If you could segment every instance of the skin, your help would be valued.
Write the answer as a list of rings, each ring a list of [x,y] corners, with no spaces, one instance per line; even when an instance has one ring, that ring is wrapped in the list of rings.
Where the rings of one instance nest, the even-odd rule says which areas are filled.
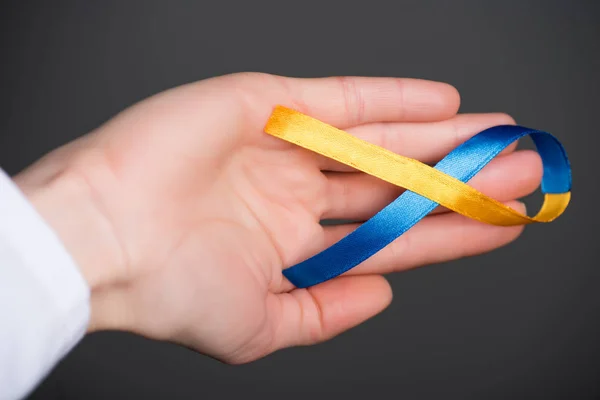
[[[264,74],[247,73],[222,76],[175,88],[135,104],[89,134],[53,151],[13,179],[64,243],[91,288],[91,317],[88,330],[126,330],[154,339],[175,342],[227,363],[245,363],[286,347],[313,344],[327,340],[381,312],[392,301],[392,292],[383,274],[487,252],[510,243],[518,237],[523,227],[499,227],[482,224],[439,208],[382,251],[344,275],[308,289],[296,289],[282,276],[282,270],[326,248],[356,228],[357,224],[321,226],[322,219],[365,220],[399,195],[403,190],[263,133],[263,128],[275,104],[296,109],[395,152],[432,164],[475,133],[494,125],[515,123],[505,113],[456,115],[460,102],[457,90],[448,84],[412,79],[341,77],[310,79],[288,78]],[[523,212],[525,208],[515,200],[534,191],[540,183],[542,168],[538,154],[509,147],[469,183],[477,189]]]

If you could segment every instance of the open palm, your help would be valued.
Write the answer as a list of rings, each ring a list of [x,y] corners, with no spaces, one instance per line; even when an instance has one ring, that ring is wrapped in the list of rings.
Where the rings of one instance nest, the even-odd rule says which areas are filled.
[[[58,164],[85,185],[98,227],[88,232],[104,232],[91,242],[104,244],[94,252],[75,250],[75,257],[93,283],[91,330],[124,329],[153,338],[177,342],[224,361],[234,363],[247,362],[284,347],[324,341],[380,312],[391,302],[391,289],[381,274],[485,252],[508,243],[518,236],[522,228],[488,226],[439,209],[378,254],[342,276],[308,289],[296,289],[283,277],[282,270],[326,248],[356,228],[356,224],[321,225],[324,219],[361,221],[370,217],[399,195],[401,189],[263,133],[263,128],[274,106],[280,104],[298,110],[400,154],[433,163],[464,140],[489,126],[514,122],[504,114],[456,115],[460,101],[456,90],[447,84],[407,79],[377,78],[348,78],[293,79],[264,74],[234,74],[172,89],[135,105],[85,137],[50,154],[41,164]],[[470,184],[500,201],[510,201],[533,192],[541,180],[541,164],[535,152],[515,152],[513,146],[491,163]],[[67,246],[79,240],[60,234]],[[20,180],[26,188],[29,178],[26,170]]]

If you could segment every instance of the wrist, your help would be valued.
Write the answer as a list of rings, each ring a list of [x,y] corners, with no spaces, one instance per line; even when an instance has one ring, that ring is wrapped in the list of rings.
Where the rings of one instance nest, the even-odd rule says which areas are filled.
[[[92,292],[99,288],[114,283],[117,279],[120,268],[120,253],[118,244],[109,221],[99,210],[93,200],[93,193],[85,177],[67,169],[59,169],[49,177],[44,171],[53,167],[42,164],[34,166],[14,177],[15,182],[36,210],[58,237],[65,248],[71,256]]]

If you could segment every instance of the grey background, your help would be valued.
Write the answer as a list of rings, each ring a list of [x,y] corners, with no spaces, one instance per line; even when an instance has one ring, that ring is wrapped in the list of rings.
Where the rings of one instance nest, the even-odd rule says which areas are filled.
[[[593,1],[347,1],[311,3],[304,1],[19,1],[2,1],[0,28],[0,166],[14,174],[49,150],[90,131],[122,109],[147,96],[179,84],[236,71],[260,71],[292,76],[363,75],[419,77],[450,82],[462,92],[462,112],[507,111],[518,123],[552,132],[565,144],[574,168],[573,202],[565,215],[553,224],[529,227],[516,243],[489,254],[391,275],[395,298],[385,313],[319,347],[288,349],[249,365],[230,367],[171,344],[153,342],[127,334],[103,333],[86,337],[35,392],[30,399],[161,398],[223,398],[252,396],[265,399],[393,396],[404,399],[457,398],[600,398],[600,305],[597,218],[598,107],[600,103],[600,3]],[[532,197],[530,211],[539,205],[539,196]]]

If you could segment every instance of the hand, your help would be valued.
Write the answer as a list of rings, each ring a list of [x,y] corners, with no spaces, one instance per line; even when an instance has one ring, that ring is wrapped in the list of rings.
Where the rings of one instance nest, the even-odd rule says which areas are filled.
[[[378,254],[342,276],[308,289],[296,289],[282,276],[282,270],[322,250],[355,229],[357,224],[321,226],[322,219],[365,220],[401,194],[401,189],[263,133],[263,128],[274,106],[280,104],[298,110],[400,154],[432,164],[469,137],[492,125],[515,123],[507,114],[455,115],[459,106],[458,92],[447,84],[407,79],[377,78],[335,78],[301,79],[259,74],[235,74],[202,81],[166,91],[131,107],[91,133],[52,152],[14,179],[75,258],[92,291],[90,331],[109,329],[127,330],[152,338],[176,342],[228,363],[245,363],[284,347],[311,344],[326,340],[382,311],[391,301],[392,293],[382,274],[485,252],[509,243],[517,237],[523,228],[485,225],[440,208]],[[475,188],[522,211],[523,207],[513,201],[536,190],[543,170],[536,152],[515,150],[513,145],[470,181]]]

